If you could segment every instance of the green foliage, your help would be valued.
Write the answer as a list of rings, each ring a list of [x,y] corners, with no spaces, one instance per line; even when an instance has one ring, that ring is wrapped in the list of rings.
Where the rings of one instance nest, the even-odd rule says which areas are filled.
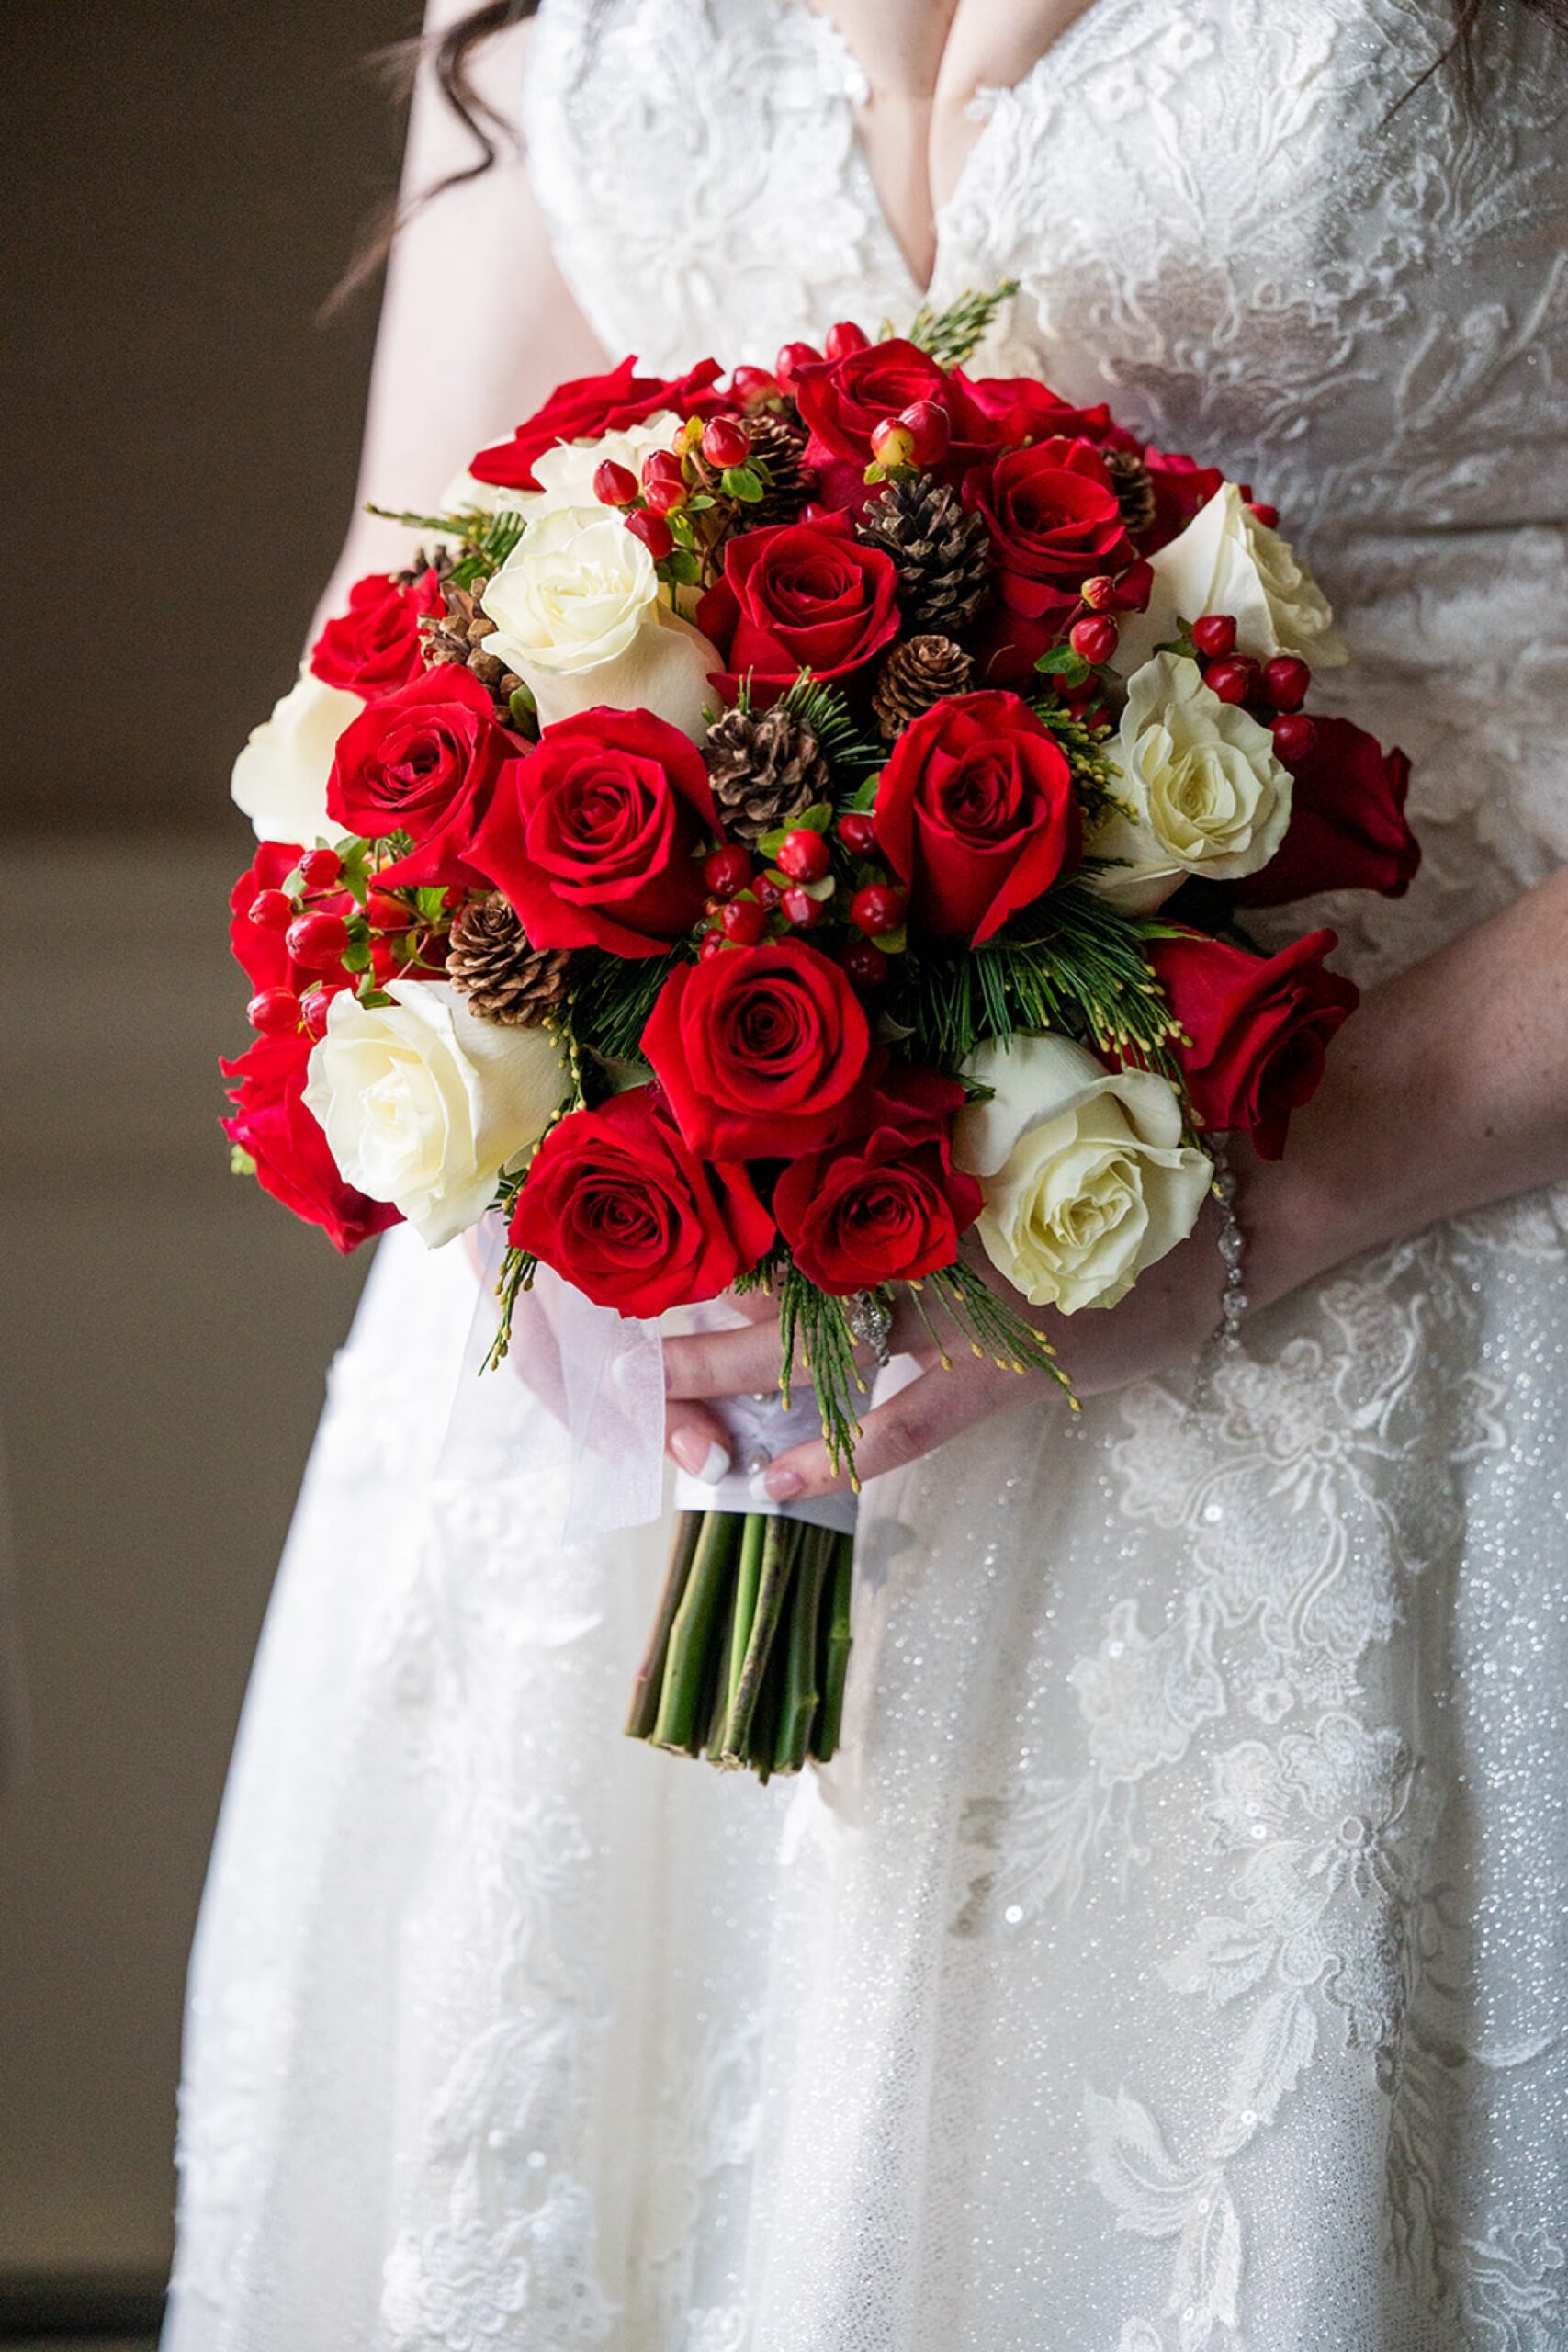
[[[961,366],[973,355],[1002,306],[1019,291],[1018,281],[1008,280],[987,293],[965,293],[940,310],[927,304],[921,306],[908,330],[908,337],[944,367]]]
[[[781,1357],[784,1369],[782,1392],[786,1408],[790,1400],[790,1374],[797,1343],[816,1396],[824,1441],[832,1467],[852,1463],[854,1440],[861,1434],[854,1397],[867,1394],[867,1385],[854,1359],[855,1340],[848,1323],[845,1301],[818,1290],[792,1262],[786,1263],[775,1287],[779,1304]]]
[[[637,1058],[642,1032],[664,983],[683,958],[673,953],[635,961],[600,955],[587,962],[585,977],[574,985],[568,1012],[570,1031],[582,1048],[605,1062],[624,1062]]]
[[[1067,758],[1085,822],[1092,828],[1118,803],[1115,771],[1110,753],[1111,734],[1108,727],[1090,728],[1055,696],[1043,696],[1029,705],[1034,714],[1050,731]]]
[[[886,762],[886,747],[858,723],[842,691],[835,684],[819,680],[805,669],[780,699],[782,705],[811,729],[842,791],[855,793],[871,773],[879,772]]]
[[[434,515],[402,510],[389,510],[369,503],[367,512],[408,527],[457,540],[461,548],[448,576],[457,586],[469,587],[477,578],[488,578],[500,569],[521,541],[525,526],[525,516],[513,509],[503,509],[489,514],[474,511]]]

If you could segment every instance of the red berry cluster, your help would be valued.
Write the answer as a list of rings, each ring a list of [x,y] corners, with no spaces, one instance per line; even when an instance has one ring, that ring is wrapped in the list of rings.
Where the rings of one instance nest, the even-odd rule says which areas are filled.
[[[751,503],[761,492],[749,470],[753,434],[742,418],[721,414],[707,421],[689,420],[675,449],[650,451],[638,476],[615,460],[604,460],[595,470],[592,488],[599,502],[623,513],[625,526],[647,547],[656,564],[667,563],[680,548],[697,551],[705,535],[703,525],[716,508]],[[736,370],[736,390],[745,405],[755,406],[778,393],[775,382],[757,369]],[[740,378],[757,380],[741,389]]]
[[[246,910],[248,920],[261,928],[281,932],[289,963],[302,974],[318,975],[303,987],[276,986],[262,989],[246,1007],[249,1024],[264,1036],[284,1036],[302,1028],[314,1039],[324,1034],[331,998],[356,986],[377,990],[405,969],[426,974],[441,969],[446,952],[446,926],[421,917],[411,894],[378,889],[372,879],[362,906],[357,902],[339,851],[323,846],[305,851],[282,886],[260,889]]]
[[[1295,655],[1279,655],[1265,662],[1236,651],[1236,622],[1232,616],[1218,613],[1201,616],[1192,625],[1192,639],[1205,684],[1222,702],[1246,707],[1271,730],[1279,758],[1289,767],[1303,757],[1313,742],[1314,724],[1303,707],[1313,679],[1309,664]]]
[[[826,825],[800,824],[773,838],[769,863],[760,870],[750,853],[739,844],[724,843],[706,857],[703,873],[708,892],[707,926],[699,953],[706,958],[728,946],[750,947],[767,937],[814,930],[838,913],[855,935],[840,949],[840,959],[851,978],[863,987],[874,987],[886,978],[890,958],[886,943],[899,938],[907,913],[907,892],[872,861],[878,849],[871,813],[853,809],[840,814],[833,823],[831,839]]]

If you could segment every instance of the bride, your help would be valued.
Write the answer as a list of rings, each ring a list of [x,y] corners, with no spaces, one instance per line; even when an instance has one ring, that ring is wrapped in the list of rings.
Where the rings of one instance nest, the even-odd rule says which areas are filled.
[[[371,410],[366,494],[412,504],[600,355],[768,360],[782,341],[1017,278],[1021,288],[982,356],[1255,482],[1307,547],[1350,639],[1356,715],[1413,754],[1426,865],[1407,896],[1323,904],[1366,996],[1282,1164],[1243,1171],[1250,1317],[1200,1408],[1189,1367],[1217,1316],[1221,1263],[1206,1226],[1123,1306],[1063,1330],[1084,1415],[970,1369],[919,1376],[872,1419],[846,1746],[829,1770],[762,1791],[615,1736],[664,1545],[658,1529],[564,1549],[546,1432],[499,1477],[464,1477],[442,1447],[475,1304],[464,1255],[389,1237],[333,1390],[248,1703],[196,1955],[182,2121],[183,2211],[168,2352],[1541,2352],[1568,2346],[1568,83],[1546,1],[1433,0],[542,0],[437,27],[448,93],[521,119],[524,145],[420,209],[398,239]],[[720,1432],[706,1400],[769,1381],[767,1328],[671,1349],[671,1444],[699,1463]],[[463,127],[434,86],[415,107],[411,187],[469,164]],[[343,578],[403,555],[367,520],[351,536]],[[769,1474],[799,1494],[829,1483],[812,1445]]]

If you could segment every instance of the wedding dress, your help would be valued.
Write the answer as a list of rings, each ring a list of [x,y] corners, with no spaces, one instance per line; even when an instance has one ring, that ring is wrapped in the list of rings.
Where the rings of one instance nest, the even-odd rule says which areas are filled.
[[[829,1771],[767,1788],[633,1746],[617,1730],[667,1541],[660,1528],[564,1548],[556,1433],[499,1483],[448,1476],[441,1446],[474,1300],[465,1257],[392,1234],[341,1360],[246,1711],[197,1949],[182,2116],[183,2226],[168,2352],[1541,2352],[1568,2345],[1568,1191],[1425,1230],[1254,1317],[1207,1410],[1173,1377],[1066,1415],[1043,1390],[867,1497],[847,1743]],[[1348,706],[1413,755],[1425,868],[1405,899],[1325,903],[1352,972],[1371,981],[1485,916],[1568,852],[1568,112],[1547,33],[1520,8],[1496,8],[1472,111],[1439,73],[1397,107],[1446,37],[1443,8],[1404,0],[1096,0],[1017,88],[983,94],[977,143],[941,220],[935,299],[1018,277],[1022,288],[984,354],[1254,483],[1312,555],[1351,640]],[[907,322],[919,300],[856,146],[857,66],[831,25],[794,0],[545,0],[524,100],[532,169],[569,282],[608,347],[667,368],[705,352],[753,361],[840,317]]]

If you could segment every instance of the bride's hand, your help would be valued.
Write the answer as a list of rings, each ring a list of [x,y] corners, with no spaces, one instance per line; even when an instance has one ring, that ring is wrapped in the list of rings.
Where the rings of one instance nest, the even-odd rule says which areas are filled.
[[[1192,1236],[1144,1275],[1131,1295],[1113,1310],[1083,1312],[1071,1318],[1029,1308],[981,1257],[973,1261],[993,1287],[1047,1335],[1080,1396],[1113,1389],[1190,1358],[1219,1322],[1224,1268],[1217,1248],[1217,1212],[1209,1203]],[[896,1396],[863,1415],[854,1465],[862,1483],[929,1452],[991,1413],[1011,1409],[1032,1398],[1041,1412],[1064,1409],[1057,1386],[1037,1372],[1022,1375],[978,1357],[936,1307],[932,1318],[951,1340],[949,1368],[908,1299],[897,1307],[889,1347],[916,1360],[920,1373]],[[705,1400],[775,1388],[781,1369],[778,1319],[771,1300],[758,1295],[731,1302],[748,1317],[748,1328],[666,1341],[667,1441],[676,1461],[698,1476],[724,1453],[725,1429]],[[760,1474],[759,1486],[773,1499],[811,1498],[848,1487],[848,1466],[834,1469],[820,1440],[795,1446]]]

